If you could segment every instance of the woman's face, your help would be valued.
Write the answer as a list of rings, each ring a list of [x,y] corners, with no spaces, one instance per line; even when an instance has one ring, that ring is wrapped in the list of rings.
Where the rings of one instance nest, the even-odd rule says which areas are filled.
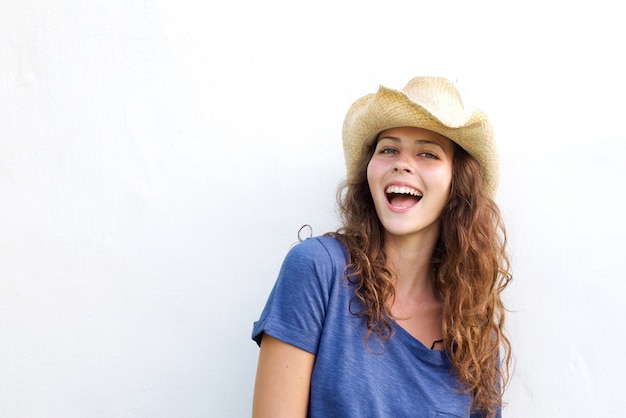
[[[412,127],[391,128],[379,134],[374,153],[367,167],[367,178],[377,214],[388,235],[404,238],[426,236],[437,238],[439,231],[439,217],[447,201],[450,191],[453,171],[454,145],[449,139],[432,131]]]

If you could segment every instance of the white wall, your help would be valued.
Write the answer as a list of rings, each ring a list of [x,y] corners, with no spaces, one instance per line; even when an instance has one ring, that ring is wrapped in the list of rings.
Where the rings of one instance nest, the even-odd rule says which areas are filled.
[[[257,349],[249,337],[285,254],[303,223],[310,223],[318,235],[337,226],[334,208],[335,189],[344,174],[340,137],[342,118],[353,100],[383,84],[400,89],[414,74],[434,74],[453,78],[468,98],[488,112],[497,127],[503,165],[499,200],[508,225],[516,278],[506,295],[511,310],[509,327],[518,366],[508,393],[507,417],[618,417],[626,407],[621,381],[626,372],[626,313],[624,192],[626,143],[623,128],[626,32],[618,2],[550,2],[342,1],[337,2],[153,0],[137,1],[4,0],[0,5],[0,417],[241,417],[249,415]]]

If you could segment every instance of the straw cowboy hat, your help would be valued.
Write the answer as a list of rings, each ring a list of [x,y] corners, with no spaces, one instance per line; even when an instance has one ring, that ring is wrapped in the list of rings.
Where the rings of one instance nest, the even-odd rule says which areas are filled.
[[[348,177],[354,176],[357,164],[367,147],[373,143],[380,132],[395,127],[418,127],[436,132],[450,139],[467,151],[480,165],[487,193],[491,198],[495,196],[499,180],[499,164],[492,126],[484,113],[479,110],[469,113],[465,110],[459,93],[453,84],[447,79],[434,77],[416,77],[409,81],[407,85],[400,91],[381,86],[375,94],[369,94],[357,100],[348,110],[343,127],[343,145]]]

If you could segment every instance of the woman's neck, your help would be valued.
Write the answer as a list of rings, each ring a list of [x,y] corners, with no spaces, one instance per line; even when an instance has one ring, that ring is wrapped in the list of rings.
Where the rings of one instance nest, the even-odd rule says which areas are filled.
[[[428,239],[414,240],[403,240],[396,237],[386,237],[385,246],[385,250],[387,254],[388,266],[397,278],[396,285],[396,297],[400,297],[408,295],[434,295],[433,284],[432,256],[436,242],[436,237],[429,237]]]

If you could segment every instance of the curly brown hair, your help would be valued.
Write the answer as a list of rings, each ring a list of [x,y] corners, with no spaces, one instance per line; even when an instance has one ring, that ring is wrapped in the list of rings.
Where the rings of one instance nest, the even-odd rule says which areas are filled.
[[[444,305],[442,329],[445,349],[452,363],[452,372],[456,374],[463,386],[462,390],[472,393],[473,409],[494,417],[502,402],[502,393],[509,379],[509,369],[511,361],[511,345],[503,330],[506,311],[500,296],[511,279],[509,261],[506,252],[506,231],[497,205],[485,192],[479,165],[465,150],[455,144],[451,193],[440,217],[441,232],[433,254],[432,263],[435,274],[434,289]],[[348,250],[349,260],[345,277],[354,287],[355,299],[361,309],[352,311],[355,304],[351,303],[351,313],[365,319],[367,328],[366,341],[374,334],[384,342],[394,334],[394,318],[390,310],[395,294],[395,277],[386,264],[387,258],[384,247],[384,229],[376,213],[366,176],[367,167],[374,150],[373,145],[363,155],[354,176],[341,185],[338,194],[339,207],[343,221],[343,227],[331,234],[339,239]]]

